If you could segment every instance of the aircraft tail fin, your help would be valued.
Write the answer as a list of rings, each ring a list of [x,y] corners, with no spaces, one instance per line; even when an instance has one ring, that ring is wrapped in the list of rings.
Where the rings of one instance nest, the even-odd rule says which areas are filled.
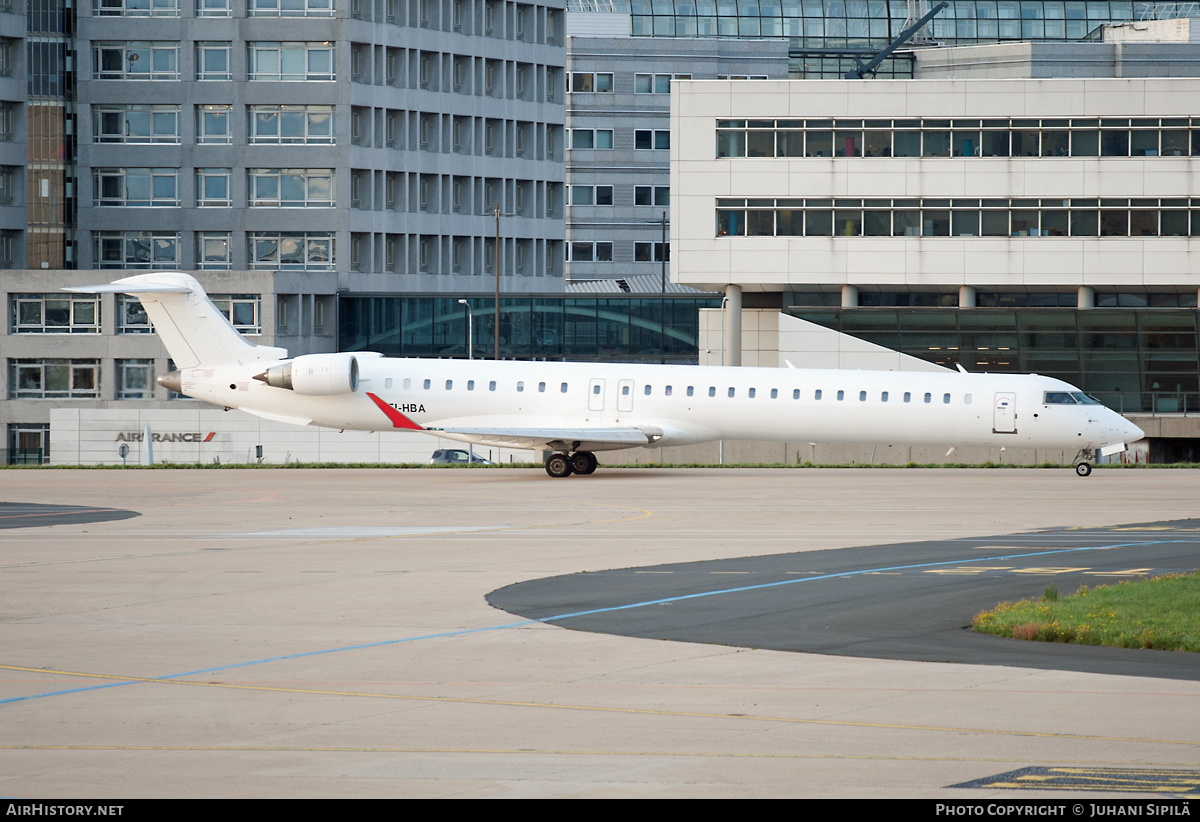
[[[190,275],[180,272],[153,272],[125,278],[109,284],[63,289],[80,293],[124,293],[138,296],[155,330],[165,345],[177,369],[283,359],[287,357],[286,349],[249,343],[233,326],[226,315],[215,306],[201,285]]]

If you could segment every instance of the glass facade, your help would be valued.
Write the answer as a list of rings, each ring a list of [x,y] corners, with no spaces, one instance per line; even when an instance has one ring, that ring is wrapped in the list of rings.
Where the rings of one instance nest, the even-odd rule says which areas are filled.
[[[665,298],[574,298],[521,296],[501,299],[500,346],[502,358],[531,360],[695,364],[698,358],[699,308],[719,307],[720,299],[671,296]],[[467,356],[468,310],[454,297],[354,297],[343,297],[339,303],[339,351],[375,351],[390,356],[463,358]],[[494,344],[494,301],[490,298],[469,299],[472,316],[473,355],[477,358],[491,358]]]
[[[1200,409],[1200,364],[1198,360],[1198,315],[1195,309],[1145,308],[1079,310],[1058,308],[948,310],[944,308],[828,308],[795,306],[784,310],[790,315],[948,368],[960,363],[970,371],[1033,373],[1059,378],[1079,387],[1118,412],[1193,413]]]
[[[674,37],[789,38],[796,49],[883,48],[905,28],[907,5],[903,0],[613,0],[602,5],[592,0],[569,0],[568,9],[582,11],[608,10],[630,14],[633,36]],[[1025,40],[1080,40],[1105,22],[1130,22],[1148,4],[1126,0],[950,0],[950,6],[933,19],[922,34],[943,45],[963,45]]]

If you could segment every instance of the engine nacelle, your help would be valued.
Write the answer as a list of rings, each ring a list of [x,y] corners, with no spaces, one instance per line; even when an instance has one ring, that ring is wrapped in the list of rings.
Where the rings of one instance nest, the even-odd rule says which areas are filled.
[[[348,353],[300,355],[287,362],[273,367],[253,377],[273,387],[288,389],[302,395],[331,395],[356,392],[359,385],[359,369],[356,357]]]

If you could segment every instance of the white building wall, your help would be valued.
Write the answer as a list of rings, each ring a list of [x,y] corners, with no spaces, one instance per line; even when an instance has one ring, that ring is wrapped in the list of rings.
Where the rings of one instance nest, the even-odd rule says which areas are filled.
[[[716,122],[721,119],[830,118],[947,118],[1186,117],[1197,113],[1200,78],[1058,80],[680,81],[672,98],[672,279],[704,290],[717,290],[734,281],[749,291],[782,291],[798,285],[906,286],[910,288],[979,285],[1006,287],[1144,286],[1169,285],[1195,287],[1200,283],[1200,239],[1183,237],[968,237],[718,237],[714,226],[717,198],[1167,198],[1200,197],[1200,159],[1187,157],[839,158],[716,158]]]
[[[188,408],[154,409],[120,408],[57,408],[50,412],[50,465],[121,465],[120,445],[129,445],[124,463],[134,465],[142,462],[144,432],[149,426],[152,436],[152,458],[154,463],[249,464],[257,462],[256,447],[262,445],[264,463],[279,464],[299,462],[378,463],[427,463],[436,449],[469,447],[464,444],[415,432],[366,432],[295,426],[264,420],[237,410],[225,411],[203,403],[179,401]],[[530,451],[474,446],[475,455],[500,463],[541,462],[541,455]]]

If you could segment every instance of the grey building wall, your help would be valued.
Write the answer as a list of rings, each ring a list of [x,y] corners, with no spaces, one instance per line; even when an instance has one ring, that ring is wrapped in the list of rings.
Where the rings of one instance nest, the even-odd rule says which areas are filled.
[[[612,131],[612,149],[570,149],[566,165],[571,199],[567,209],[568,277],[574,281],[659,274],[661,270],[662,220],[665,211],[669,222],[670,149],[662,140],[670,134],[669,78],[714,79],[727,76],[784,79],[788,76],[788,43],[783,40],[747,40],[680,38],[648,40],[644,38],[571,35],[568,46],[568,70],[573,80],[577,75],[598,85],[596,75],[611,75],[611,91],[577,91],[581,83],[572,82],[567,102],[567,127],[572,131]],[[578,189],[591,189],[595,204],[595,187],[612,187],[612,205],[579,205]],[[614,16],[571,13],[571,31],[587,31],[586,19]],[[597,260],[596,244],[611,243],[611,260]],[[590,244],[592,261],[574,260],[577,250],[587,251]]]
[[[19,431],[48,426],[50,408],[167,404],[166,391],[152,384],[140,399],[123,399],[130,379],[149,363],[155,375],[167,369],[167,354],[155,335],[122,328],[120,299],[108,294],[78,310],[99,315],[76,323],[69,305],[65,328],[60,289],[154,269],[185,269],[248,318],[254,341],[288,348],[292,355],[335,349],[338,292],[490,294],[494,286],[498,207],[502,285],[504,292],[560,292],[564,283],[565,25],[563,2],[483,0],[315,0],[283,4],[269,0],[184,0],[149,10],[107,0],[88,0],[75,11],[73,74],[50,62],[42,73],[60,78],[75,110],[43,127],[47,154],[58,161],[47,204],[26,204],[40,189],[27,134],[26,17],[0,9],[0,105],[15,108],[0,134],[0,269],[0,298],[4,307],[0,365],[0,459]],[[42,269],[23,250],[44,212],[65,217],[67,250]],[[279,109],[312,128],[302,137],[274,140],[260,124]],[[322,135],[318,120],[331,115],[332,131]],[[263,71],[278,57],[279,71]]]

